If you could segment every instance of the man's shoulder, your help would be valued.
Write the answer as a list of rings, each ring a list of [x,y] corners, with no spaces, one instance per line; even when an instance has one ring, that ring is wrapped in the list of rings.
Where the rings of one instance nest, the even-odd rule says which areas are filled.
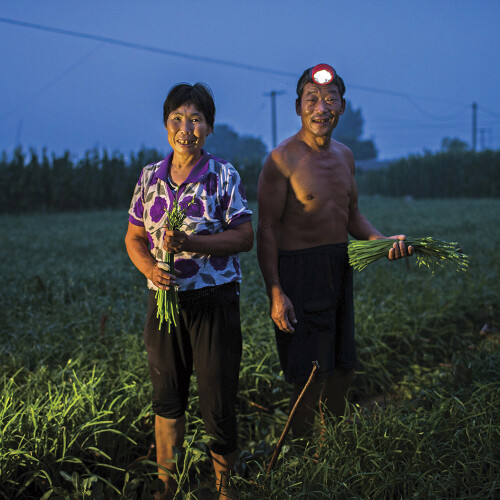
[[[295,135],[286,139],[273,149],[270,153],[268,159],[270,161],[279,167],[287,166],[289,167],[293,165],[298,155],[303,154],[304,143]]]
[[[331,147],[332,151],[344,161],[349,167],[352,171],[354,168],[354,156],[351,149],[349,147],[342,143],[333,139],[332,140]]]
[[[350,148],[344,144],[332,138],[328,149],[321,151],[316,151],[312,148],[297,134],[285,140],[275,148],[271,152],[269,156],[274,162],[281,163],[281,162],[288,163],[293,162],[298,158],[307,155],[320,155],[331,154],[336,156],[340,155],[349,161],[353,161],[353,154]]]
[[[294,154],[305,146],[304,142],[303,142],[298,133],[282,141],[273,151],[275,151],[279,154],[283,155]]]
[[[349,147],[342,143],[332,138],[331,143],[332,148],[344,154],[351,155],[352,155],[352,151]]]

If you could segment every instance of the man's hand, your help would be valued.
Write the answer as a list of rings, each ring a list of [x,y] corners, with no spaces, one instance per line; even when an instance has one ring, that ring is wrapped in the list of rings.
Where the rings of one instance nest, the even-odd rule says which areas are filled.
[[[410,256],[414,254],[414,250],[411,245],[407,247],[404,242],[407,236],[403,235],[395,235],[388,238],[391,239],[399,240],[394,243],[392,248],[389,250],[388,257],[389,260],[396,260],[401,258]]]
[[[292,333],[295,331],[293,327],[297,322],[293,306],[290,300],[282,291],[273,293],[271,300],[271,308],[270,315],[273,321],[280,330],[288,333]]]
[[[167,252],[172,253],[180,253],[187,250],[187,246],[189,241],[189,236],[185,232],[177,230],[165,230],[163,242],[163,247]]]

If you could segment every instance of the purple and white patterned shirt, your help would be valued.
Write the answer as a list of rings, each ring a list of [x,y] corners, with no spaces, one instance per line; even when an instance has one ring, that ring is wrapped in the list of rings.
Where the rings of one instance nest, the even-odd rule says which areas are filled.
[[[165,210],[170,210],[176,196],[181,208],[185,208],[194,197],[194,202],[188,207],[182,230],[189,234],[205,235],[218,233],[235,227],[242,223],[250,221],[252,212],[249,208],[239,174],[231,164],[213,156],[202,149],[202,157],[192,169],[188,177],[174,192],[168,182],[168,178],[173,152],[161,161],[144,167],[134,191],[129,211],[129,222],[145,228],[150,244],[150,252],[157,261],[165,261],[162,245],[166,215]],[[219,285],[235,281],[241,283],[241,272],[238,254],[219,256],[182,252],[174,255],[179,291],[184,291]],[[156,286],[148,279],[148,289],[157,290]]]

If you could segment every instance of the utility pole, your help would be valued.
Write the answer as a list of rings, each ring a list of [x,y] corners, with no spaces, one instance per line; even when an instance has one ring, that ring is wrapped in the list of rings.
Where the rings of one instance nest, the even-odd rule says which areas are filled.
[[[272,146],[274,150],[277,144],[277,136],[276,113],[276,96],[284,94],[285,92],[281,90],[280,91],[272,90],[269,93],[263,94],[271,97],[271,115],[272,137]]]
[[[477,103],[473,102],[472,107],[472,147],[473,151],[476,151],[477,133]]]

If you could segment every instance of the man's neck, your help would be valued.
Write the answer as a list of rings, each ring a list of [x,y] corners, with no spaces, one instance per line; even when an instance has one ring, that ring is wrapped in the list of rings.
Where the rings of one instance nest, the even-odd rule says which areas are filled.
[[[311,149],[319,151],[324,151],[329,149],[332,140],[331,135],[323,136],[317,136],[309,133],[302,128],[297,134],[298,138],[307,144]]]

